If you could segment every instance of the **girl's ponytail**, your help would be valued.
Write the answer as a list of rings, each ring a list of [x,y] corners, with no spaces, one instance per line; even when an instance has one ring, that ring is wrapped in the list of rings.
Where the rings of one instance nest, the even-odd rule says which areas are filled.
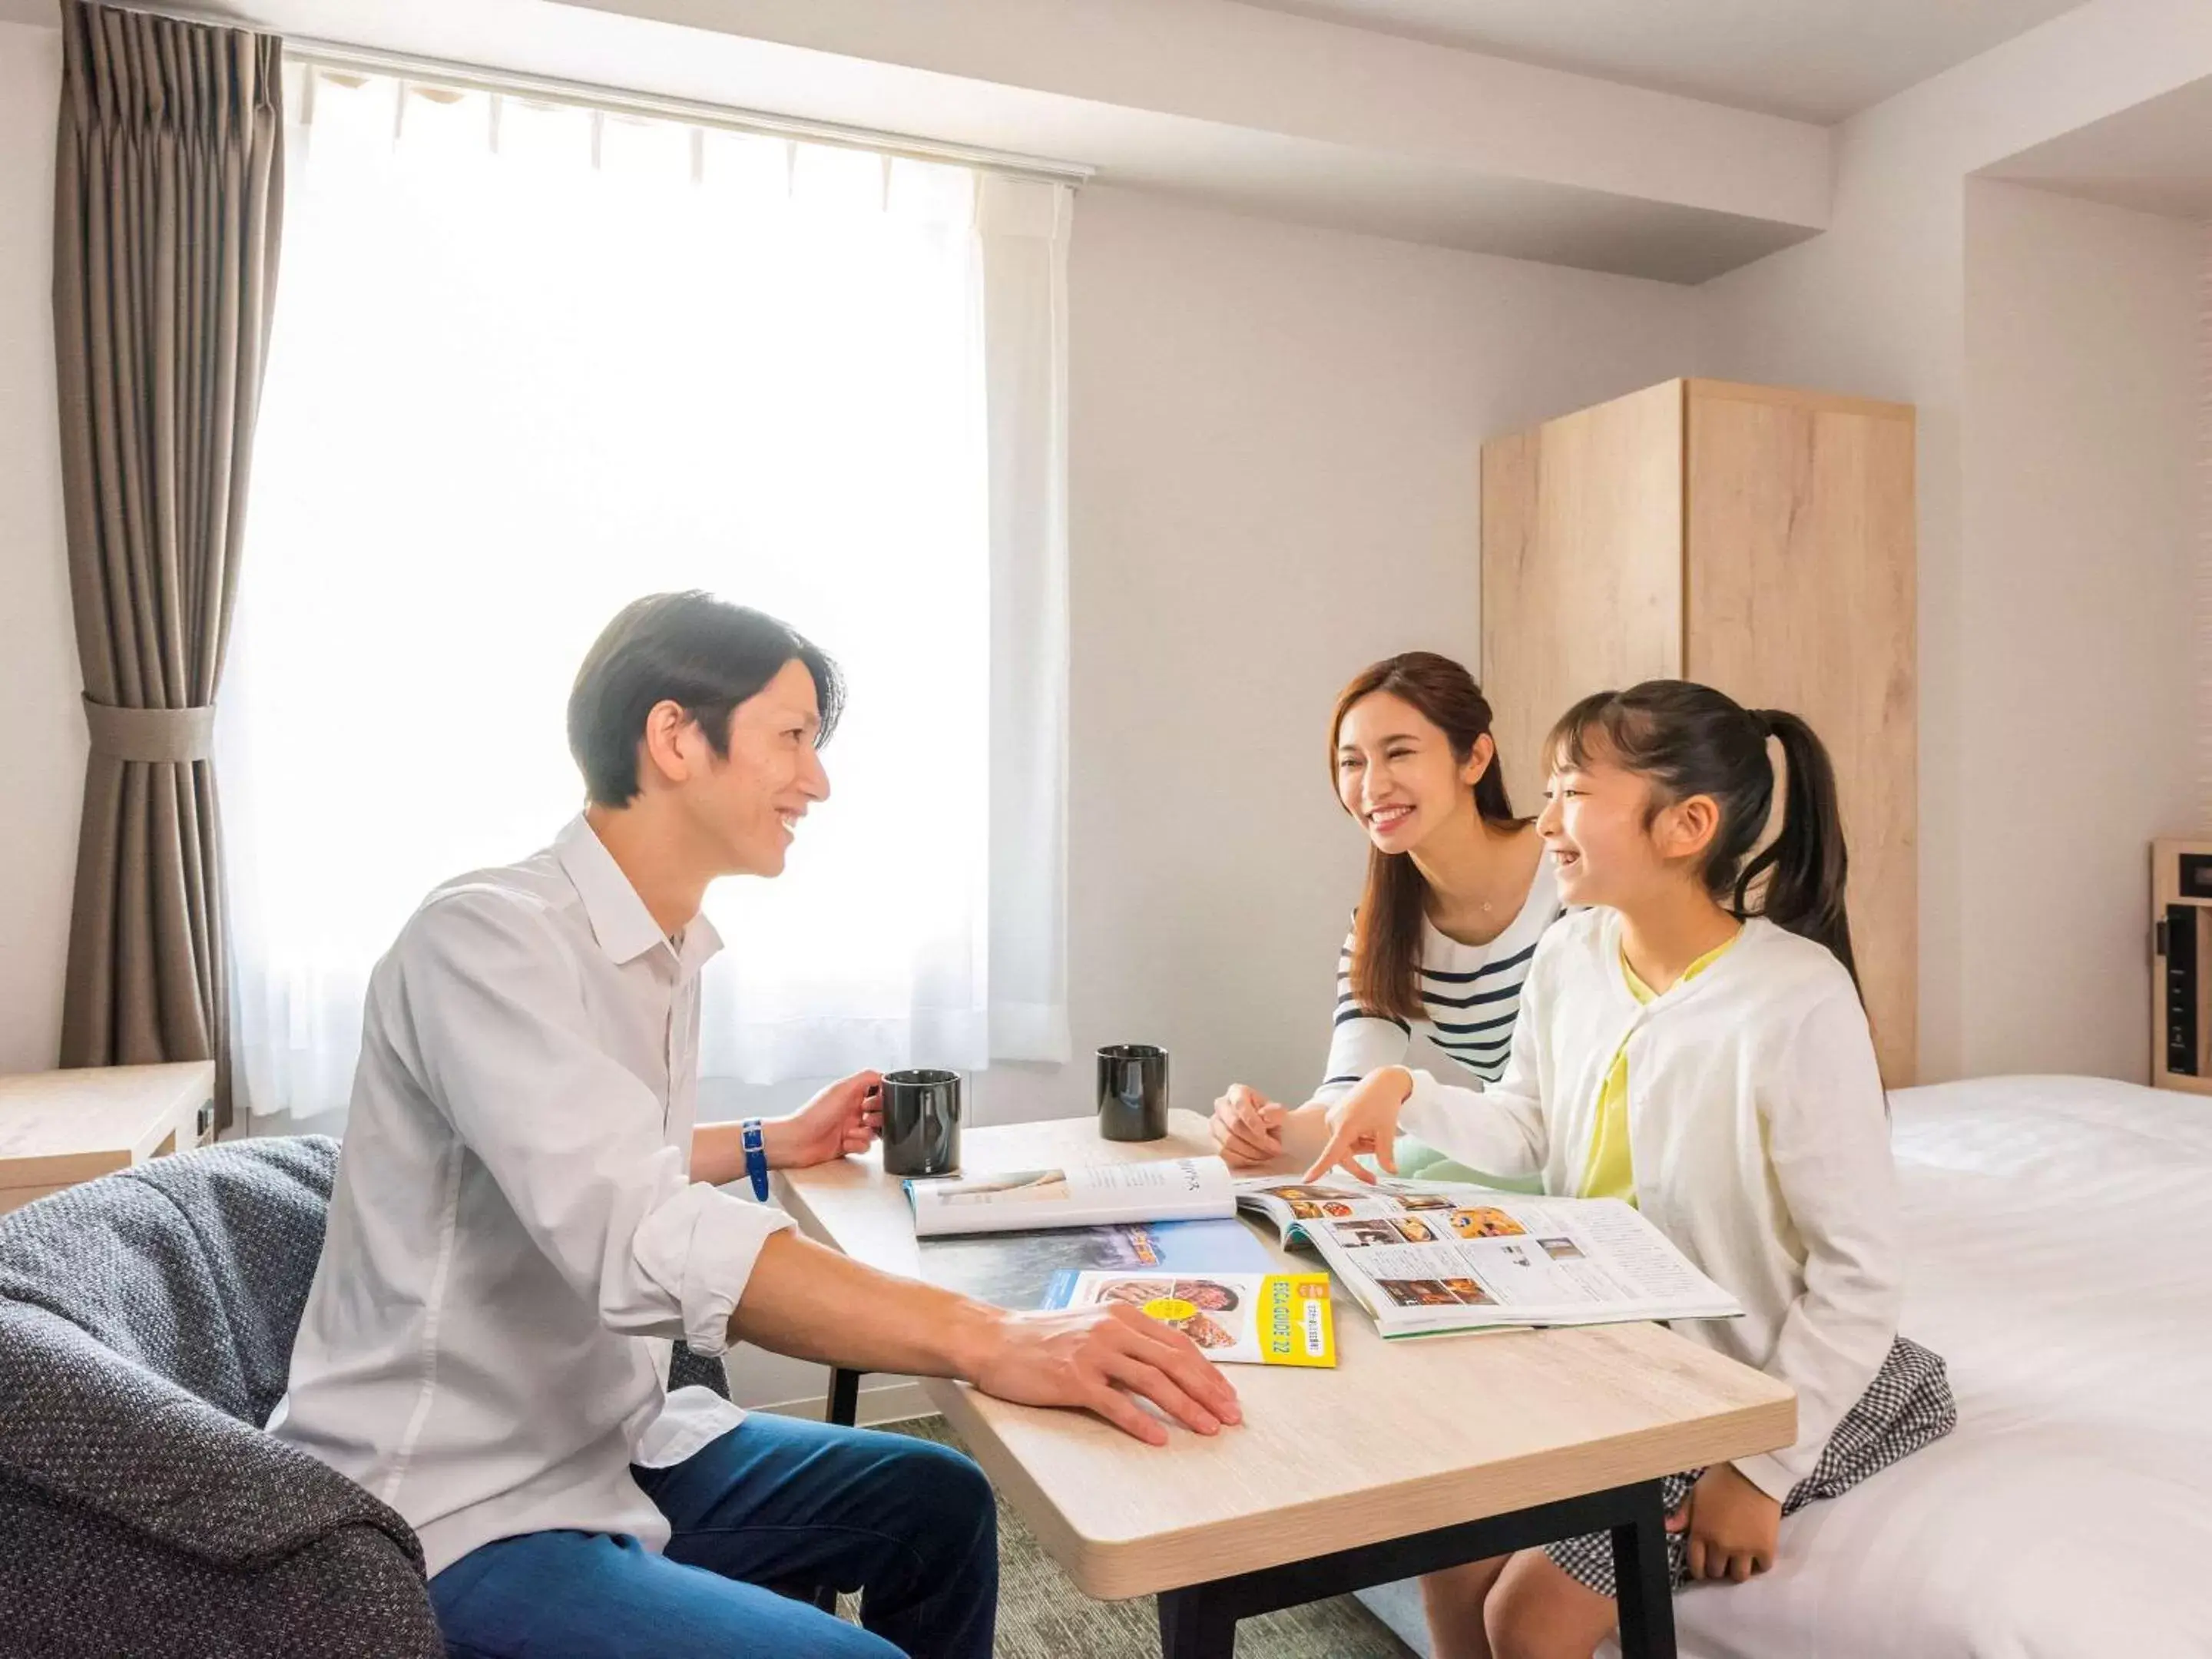
[[[1857,981],[1846,907],[1847,853],[1832,764],[1822,742],[1802,718],[1785,710],[1765,709],[1748,712],[1781,746],[1785,781],[1781,823],[1773,842],[1744,864],[1735,883],[1733,908],[1739,915],[1751,914],[1747,897],[1759,876],[1767,879],[1758,912],[1779,927],[1826,945]]]

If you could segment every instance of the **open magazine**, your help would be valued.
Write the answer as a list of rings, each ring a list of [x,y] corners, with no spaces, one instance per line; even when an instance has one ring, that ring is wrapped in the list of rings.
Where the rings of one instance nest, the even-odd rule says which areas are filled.
[[[1336,1364],[1328,1277],[1325,1274],[1213,1272],[1188,1275],[1120,1270],[1063,1273],[1055,1279],[1046,1306],[1071,1307],[1124,1303],[1182,1332],[1212,1358],[1219,1362],[1328,1367]]]
[[[1221,1158],[1206,1157],[979,1175],[959,1178],[908,1180],[904,1184],[920,1238],[963,1234],[1094,1226],[1120,1223],[1234,1218],[1238,1206],[1237,1183]]]
[[[1253,1226],[1232,1217],[1220,1219],[1117,1223],[1097,1226],[937,1237],[918,1240],[918,1278],[1008,1310],[1024,1310],[1066,1304],[1050,1299],[1061,1275],[1093,1272],[1115,1276],[1170,1279],[1279,1271],[1278,1253]]]
[[[1525,1196],[1471,1185],[1385,1180],[1372,1187],[1350,1179],[1310,1183],[1261,1176],[1236,1182],[1238,1206],[1274,1222],[1286,1246],[1312,1245],[1386,1338],[1482,1328],[1738,1316],[1743,1310],[1730,1295],[1694,1267],[1656,1228],[1624,1201]]]

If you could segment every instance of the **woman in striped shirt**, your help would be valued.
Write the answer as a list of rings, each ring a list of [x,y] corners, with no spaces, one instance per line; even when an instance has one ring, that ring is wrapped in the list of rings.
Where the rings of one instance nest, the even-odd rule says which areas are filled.
[[[1498,762],[1489,704],[1464,666],[1436,653],[1413,651],[1372,665],[1347,684],[1335,703],[1329,750],[1340,805],[1365,830],[1371,844],[1366,887],[1340,959],[1334,1025],[1324,1082],[1305,1104],[1289,1108],[1240,1083],[1216,1101],[1212,1130],[1224,1156],[1233,1166],[1312,1156],[1327,1139],[1327,1108],[1374,1070],[1404,1062],[1413,1035],[1425,1036],[1448,1058],[1450,1081],[1478,1088],[1498,1079],[1505,1063],[1524,979],[1539,937],[1561,911],[1553,871],[1529,819],[1514,817]]]

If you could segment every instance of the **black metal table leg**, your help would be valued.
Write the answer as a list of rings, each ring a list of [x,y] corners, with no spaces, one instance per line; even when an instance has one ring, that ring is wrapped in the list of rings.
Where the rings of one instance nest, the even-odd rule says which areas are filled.
[[[831,1370],[825,1418],[826,1422],[848,1427],[854,1425],[857,1413],[857,1394],[861,1372],[834,1366]]]
[[[1233,1607],[1209,1592],[1211,1586],[1202,1584],[1160,1594],[1156,1599],[1163,1659],[1233,1659],[1237,1619]]]
[[[1569,1498],[1161,1592],[1156,1599],[1163,1659],[1233,1659],[1236,1625],[1240,1620],[1360,1589],[1591,1533],[1610,1533],[1615,1552],[1623,1659],[1677,1659],[1661,1483],[1654,1480]]]
[[[1662,1490],[1657,1482],[1639,1488],[1632,1504],[1634,1516],[1611,1528],[1615,1571],[1622,1659],[1676,1659],[1671,1573]]]

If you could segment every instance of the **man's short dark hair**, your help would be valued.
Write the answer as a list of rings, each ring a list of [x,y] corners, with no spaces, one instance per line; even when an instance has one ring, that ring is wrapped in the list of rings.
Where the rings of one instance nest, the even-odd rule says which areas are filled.
[[[758,611],[724,602],[700,591],[648,595],[624,607],[602,631],[580,667],[568,705],[568,741],[593,805],[624,807],[639,794],[638,754],[650,710],[663,701],[674,701],[697,721],[717,756],[727,756],[731,716],[737,705],[757,695],[791,660],[804,663],[815,684],[821,722],[817,744],[828,740],[842,710],[844,691],[841,673],[824,653],[788,625]]]

